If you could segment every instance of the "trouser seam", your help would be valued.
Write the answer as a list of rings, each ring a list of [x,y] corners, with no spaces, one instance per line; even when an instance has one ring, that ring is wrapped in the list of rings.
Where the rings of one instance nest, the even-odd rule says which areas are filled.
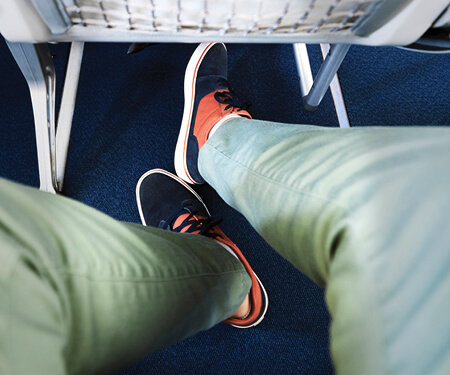
[[[41,272],[48,274],[53,270],[57,272],[60,276],[64,276],[77,277],[83,278],[93,282],[104,283],[134,283],[138,282],[147,283],[162,283],[172,281],[188,280],[189,279],[207,277],[216,276],[218,277],[236,273],[247,273],[245,269],[243,270],[236,269],[228,271],[217,272],[206,272],[198,274],[187,275],[176,277],[161,278],[160,280],[150,278],[142,277],[114,279],[102,278],[98,278],[94,276],[85,274],[67,271],[60,272],[61,267],[56,267],[54,268],[46,268]]]
[[[286,184],[282,183],[264,175],[259,172],[255,171],[231,158],[216,147],[206,144],[203,147],[207,146],[213,149],[229,160],[231,162],[244,169],[249,173],[262,179],[266,181],[276,185],[283,189],[289,190],[294,193],[312,197],[313,198],[322,200],[332,204],[344,210],[344,211],[348,211],[348,208],[346,208],[345,204],[334,198],[331,198],[325,195],[317,194],[310,191],[307,191],[290,186],[286,182]]]

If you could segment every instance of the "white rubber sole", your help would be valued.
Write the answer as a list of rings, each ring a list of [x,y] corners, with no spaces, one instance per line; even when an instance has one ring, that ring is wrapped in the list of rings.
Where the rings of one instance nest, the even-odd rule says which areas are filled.
[[[194,52],[188,64],[185,72],[184,89],[184,108],[180,131],[176,146],[174,159],[175,169],[178,176],[185,181],[191,184],[200,184],[200,182],[195,181],[189,173],[187,166],[186,153],[187,146],[194,103],[195,93],[195,83],[197,76],[198,69],[204,57],[210,48],[211,48],[217,43],[201,43]]]
[[[137,184],[136,189],[136,199],[139,213],[141,221],[144,226],[147,226],[144,216],[139,192],[140,192],[140,188],[143,181],[146,177],[152,174],[157,173],[163,174],[177,181],[187,189],[201,202],[205,209],[207,213],[211,216],[205,204],[201,198],[185,181],[169,172],[162,169],[152,169],[143,174],[140,178]]]

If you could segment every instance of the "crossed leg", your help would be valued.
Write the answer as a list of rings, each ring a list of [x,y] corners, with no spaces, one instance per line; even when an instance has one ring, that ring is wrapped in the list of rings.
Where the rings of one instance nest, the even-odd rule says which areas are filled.
[[[450,237],[448,213],[450,209],[450,130],[445,128],[356,128],[345,130],[310,126],[282,124],[238,118],[225,122],[199,151],[199,170],[202,176],[228,204],[240,211],[272,247],[317,283],[326,287],[326,299],[332,317],[331,334],[331,351],[337,372],[344,374],[442,374],[450,372],[450,331],[448,323],[450,312]]]

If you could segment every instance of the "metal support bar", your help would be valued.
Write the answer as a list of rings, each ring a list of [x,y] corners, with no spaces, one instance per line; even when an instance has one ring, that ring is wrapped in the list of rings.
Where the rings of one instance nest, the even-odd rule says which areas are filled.
[[[35,122],[36,140],[40,181],[40,189],[49,192],[55,193],[56,185],[55,134],[55,73],[53,61],[47,44],[12,43],[7,41],[8,46],[12,53],[28,84],[32,102]]]
[[[299,78],[302,97],[305,97],[309,92],[313,84],[313,78],[310,65],[306,44],[302,43],[297,43],[293,45],[297,68]]]
[[[326,92],[332,81],[336,73],[347,53],[351,45],[343,44],[332,45],[320,69],[308,94],[303,99],[305,110],[312,111],[316,110]]]
[[[334,103],[335,108],[340,128],[349,128],[350,124],[345,104],[344,99],[339,80],[337,72],[336,73],[330,85],[330,89]],[[330,44],[321,44],[321,48],[323,57],[325,59],[329,52],[330,48]]]
[[[55,193],[61,191],[63,182],[66,163],[68,146],[75,102],[84,44],[78,42],[72,43],[66,75],[58,121],[58,127],[55,126],[55,83],[56,79],[53,61],[47,44],[13,43],[7,41],[8,46],[24,76],[29,87],[34,114],[38,162],[40,181],[40,190]]]
[[[62,191],[68,151],[71,128],[77,92],[84,47],[84,42],[73,42],[71,46],[68,64],[64,84],[60,107],[58,117],[56,136],[56,178],[58,190]]]

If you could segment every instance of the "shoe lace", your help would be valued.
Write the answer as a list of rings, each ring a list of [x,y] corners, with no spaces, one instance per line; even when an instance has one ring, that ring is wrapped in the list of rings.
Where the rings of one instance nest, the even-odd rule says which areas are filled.
[[[195,216],[198,213],[191,201],[187,200],[182,203],[180,208],[166,221],[162,220],[157,228],[174,232],[193,233],[199,234],[211,238],[215,239],[222,236],[214,231],[215,227],[222,221],[222,218]],[[183,215],[187,215],[181,223],[176,223],[177,219]]]
[[[246,110],[250,108],[251,104],[250,102],[243,102],[238,98],[236,93],[229,86],[225,79],[219,79],[222,84],[227,85],[228,89],[224,91],[219,91],[214,94],[214,97],[217,102],[221,104],[227,104],[225,110],[232,108],[237,108],[238,111]]]

